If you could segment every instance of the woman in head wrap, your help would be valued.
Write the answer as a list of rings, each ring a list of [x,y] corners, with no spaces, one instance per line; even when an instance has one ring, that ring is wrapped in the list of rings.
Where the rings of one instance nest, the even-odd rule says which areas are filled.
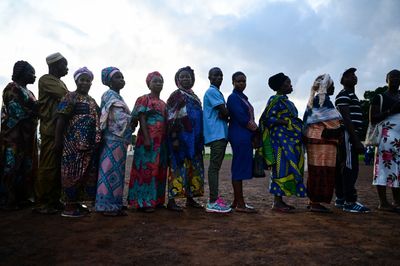
[[[127,214],[123,209],[123,195],[127,147],[131,140],[132,135],[131,122],[131,116],[129,108],[120,94],[120,90],[124,88],[125,84],[124,77],[120,70],[115,67],[107,67],[102,70],[102,83],[110,88],[102,95],[101,104],[100,128],[102,132],[102,141],[99,152],[100,157],[95,208],[96,212],[101,212],[106,216],[123,216]]]
[[[175,203],[175,198],[180,197],[186,197],[186,207],[203,208],[203,206],[196,202],[192,197],[198,197],[203,195],[204,191],[204,176],[203,153],[204,147],[203,134],[202,109],[200,100],[192,90],[195,80],[194,71],[189,66],[179,69],[175,76],[175,82],[178,88],[170,96],[167,102],[168,127],[167,137],[170,150],[170,169],[168,179],[168,195],[169,199],[167,209],[175,211],[182,211],[183,209]]]
[[[37,140],[36,133],[38,114],[38,108],[37,101],[33,93],[27,89],[27,85],[35,83],[35,70],[27,61],[19,61],[15,63],[13,70],[12,80],[3,91],[3,102],[1,112],[0,153],[0,209],[13,210],[22,207],[28,203],[28,200],[33,200],[33,184],[37,166]]]
[[[155,208],[159,208],[164,206],[165,198],[165,190],[167,170],[166,122],[167,120],[165,102],[160,99],[160,94],[164,83],[163,78],[159,72],[156,71],[148,74],[146,81],[148,88],[150,89],[150,93],[142,96],[137,99],[132,114],[133,119],[137,119],[140,123],[140,128],[137,136],[129,183],[128,200],[129,205],[138,210],[146,212],[154,212]]]
[[[380,137],[378,145],[375,152],[375,156],[373,178],[373,185],[376,186],[379,200],[378,210],[383,211],[397,212],[400,213],[400,159],[400,107],[400,70],[394,69],[387,74],[386,79],[388,88],[384,93],[375,96],[372,100],[370,108],[370,122],[374,124],[379,123]],[[386,187],[391,188],[393,197],[393,203],[388,202],[386,191]]]
[[[88,93],[92,84],[93,74],[88,68],[84,67],[79,69],[74,73],[74,77],[77,87],[76,91],[67,93],[58,105],[57,112],[58,117],[57,121],[55,143],[57,152],[62,152],[61,171],[61,181],[65,207],[62,216],[67,217],[80,217],[88,213],[88,209],[81,203],[85,201],[93,202],[95,198],[98,168],[98,159],[97,152],[101,137],[99,118],[99,107],[93,98]]]
[[[269,133],[263,132],[263,136],[263,141],[269,141],[272,148],[272,152],[275,162],[272,166],[272,174],[270,186],[270,191],[274,196],[272,211],[289,212],[295,208],[283,201],[283,196],[289,196],[306,197],[306,190],[303,183],[304,163],[304,155],[302,137],[303,122],[298,117],[298,112],[294,104],[288,99],[287,95],[293,91],[290,78],[282,73],[279,73],[269,78],[268,84],[272,90],[276,91],[276,95],[271,96],[263,113],[260,119],[261,127]],[[266,135],[270,135],[270,139],[264,139]],[[264,143],[263,147],[268,145]]]
[[[234,200],[231,207],[237,212],[254,213],[257,211],[253,207],[245,203],[243,195],[243,180],[248,180],[252,178],[252,171],[253,149],[252,140],[258,129],[258,128],[254,120],[254,110],[247,97],[243,92],[246,88],[246,78],[245,74],[239,71],[234,73],[232,76],[232,83],[234,87],[232,94],[227,98],[227,107],[229,111],[230,117],[228,132],[228,138],[232,148],[233,156],[231,169],[232,177],[232,182],[234,193]]]
[[[327,213],[331,211],[320,203],[330,203],[332,198],[335,182],[337,151],[337,147],[341,133],[341,123],[342,117],[331,101],[329,96],[333,95],[334,91],[334,82],[328,74],[324,74],[317,77],[311,89],[311,93],[304,116],[305,132],[305,137],[307,152],[308,171],[307,188],[307,193],[310,200],[309,207],[310,211]]]

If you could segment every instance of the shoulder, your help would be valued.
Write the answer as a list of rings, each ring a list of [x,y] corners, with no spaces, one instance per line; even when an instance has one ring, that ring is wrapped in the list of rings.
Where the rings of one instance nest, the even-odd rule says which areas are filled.
[[[338,105],[344,104],[348,104],[351,100],[351,96],[349,92],[344,89],[340,91],[336,97],[335,102]]]

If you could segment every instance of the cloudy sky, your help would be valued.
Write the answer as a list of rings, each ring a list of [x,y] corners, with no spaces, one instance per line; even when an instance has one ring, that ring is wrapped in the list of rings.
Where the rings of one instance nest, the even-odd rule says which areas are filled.
[[[90,93],[98,102],[106,88],[101,82],[100,73],[102,68],[109,66],[118,66],[125,75],[126,86],[121,93],[129,106],[133,106],[137,97],[148,92],[145,80],[147,73],[157,70],[163,74],[165,83],[161,97],[165,100],[175,88],[174,79],[175,72],[181,67],[189,65],[195,70],[196,80],[194,91],[202,98],[208,86],[207,74],[211,67],[220,66],[224,73],[224,80],[221,89],[226,98],[232,90],[231,75],[236,71],[240,70],[247,74],[248,82],[246,92],[259,117],[272,92],[267,85],[267,77],[282,71],[291,77],[295,91],[289,96],[296,104],[302,117],[313,80],[320,74],[329,73],[335,81],[337,93],[341,88],[339,82],[342,72],[349,67],[356,67],[359,80],[357,88],[358,95],[362,98],[363,92],[384,85],[386,73],[395,68],[400,69],[400,1],[394,0],[325,0],[284,1],[274,0],[141,0],[116,0],[112,1],[94,0],[1,0],[0,5],[0,88],[4,88],[11,78],[13,64],[19,60],[26,60],[34,66],[38,78],[48,71],[44,57],[55,52],[61,52],[69,61],[69,74],[63,78],[70,90],[76,90],[72,75],[78,67],[86,66],[94,72],[95,76]],[[37,96],[37,82],[29,87]]]

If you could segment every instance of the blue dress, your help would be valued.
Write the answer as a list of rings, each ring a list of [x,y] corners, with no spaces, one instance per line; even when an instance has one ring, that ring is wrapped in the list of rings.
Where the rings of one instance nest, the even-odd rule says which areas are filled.
[[[228,139],[231,145],[233,156],[231,168],[232,179],[236,181],[250,179],[252,178],[252,166],[253,152],[252,141],[253,132],[249,129],[247,127],[250,122],[254,120],[254,113],[253,108],[249,102],[247,96],[241,92],[234,89],[232,93],[228,98],[227,105],[230,115],[230,121],[228,131]]]

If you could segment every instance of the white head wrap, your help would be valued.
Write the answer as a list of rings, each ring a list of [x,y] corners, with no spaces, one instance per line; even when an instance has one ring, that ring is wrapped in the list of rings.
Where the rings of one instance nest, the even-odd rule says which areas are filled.
[[[312,109],[313,105],[314,97],[319,94],[319,105],[321,108],[324,102],[325,102],[325,98],[327,93],[327,89],[333,84],[333,80],[331,78],[329,74],[323,74],[319,76],[318,76],[314,82],[312,87],[311,88],[310,97],[307,106]]]

